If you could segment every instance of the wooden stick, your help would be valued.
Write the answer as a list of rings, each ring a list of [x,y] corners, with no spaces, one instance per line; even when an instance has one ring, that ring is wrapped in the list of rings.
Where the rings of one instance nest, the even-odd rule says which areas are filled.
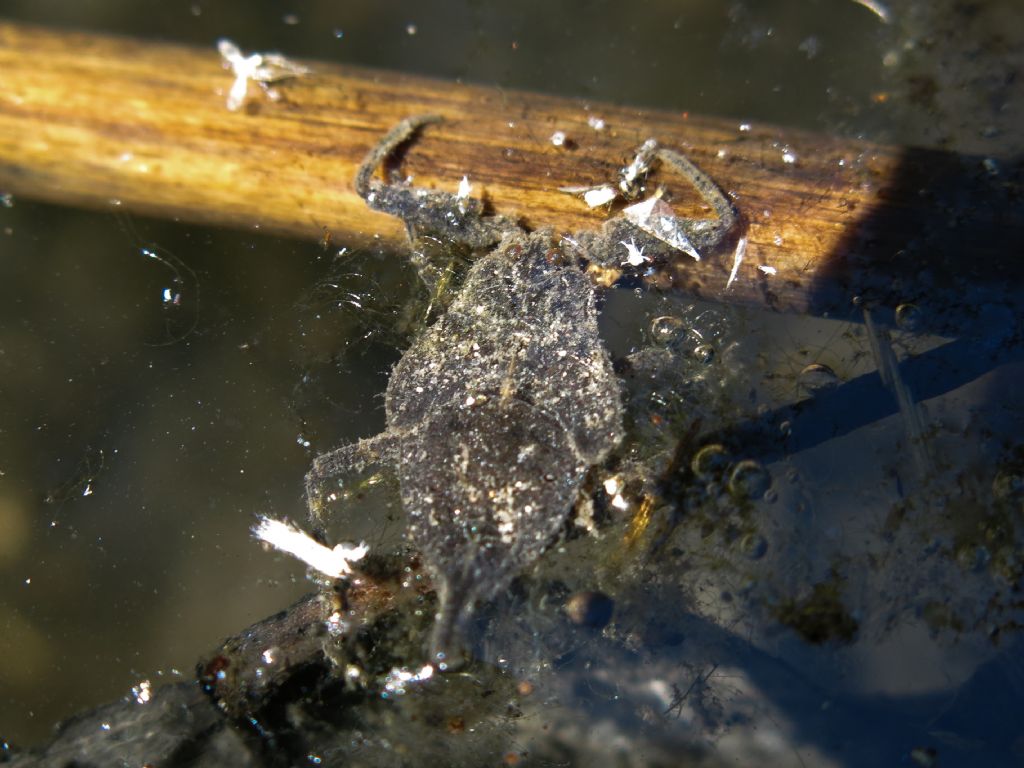
[[[615,106],[312,62],[308,75],[275,84],[281,98],[274,102],[257,90],[241,111],[228,111],[225,98],[233,80],[217,51],[0,23],[0,190],[63,204],[108,208],[115,205],[144,214],[316,238],[332,233],[340,243],[401,245],[405,235],[399,221],[370,211],[352,189],[356,168],[368,149],[401,118],[422,113],[442,114],[446,122],[429,128],[407,151],[402,168],[420,185],[454,191],[465,174],[495,212],[518,218],[527,225],[569,232],[598,228],[608,212],[590,210],[578,199],[557,188],[611,181],[648,136],[686,154],[734,198],[743,220],[732,245],[745,238],[745,254],[736,267],[733,247],[699,263],[685,255],[659,279],[705,297],[804,313],[851,315],[855,296],[880,308],[883,320],[903,303],[949,327],[947,312],[967,290],[977,292],[971,302],[988,301],[1020,273],[1007,254],[1023,235],[1020,208],[1011,202],[991,204],[992,181],[977,160],[936,152],[891,148],[756,124]],[[679,215],[711,216],[679,178],[655,177],[672,191]],[[964,184],[979,185],[987,204],[951,211],[943,193],[965,195]],[[569,140],[560,148],[550,140],[560,130]],[[951,238],[971,246],[941,250]],[[606,124],[600,131],[587,122],[598,117]]]

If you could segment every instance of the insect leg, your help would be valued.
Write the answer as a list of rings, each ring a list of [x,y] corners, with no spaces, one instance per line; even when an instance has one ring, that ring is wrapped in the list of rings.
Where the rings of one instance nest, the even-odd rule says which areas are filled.
[[[497,244],[507,232],[519,230],[515,222],[503,216],[483,216],[483,203],[470,197],[410,186],[404,183],[378,179],[374,173],[403,145],[412,140],[422,127],[442,121],[440,117],[433,115],[406,118],[385,135],[381,141],[369,151],[357,172],[354,183],[355,189],[373,209],[393,215],[403,220],[413,238],[422,233],[431,233],[474,249],[486,248]]]
[[[730,198],[712,179],[683,155],[670,149],[659,147],[656,156],[663,162],[675,169],[687,179],[713,209],[718,217],[718,221],[714,225],[714,230],[717,234],[717,239],[721,240],[736,224],[739,218],[738,213]],[[695,225],[703,220],[683,219]],[[704,231],[710,235],[712,230],[708,229]]]
[[[404,119],[394,127],[368,152],[358,170],[355,181],[356,192],[373,206],[373,202],[369,200],[372,193],[379,191],[386,185],[374,177],[374,173],[381,164],[401,146],[412,139],[415,134],[424,126],[442,121],[442,117],[435,115],[422,115]]]

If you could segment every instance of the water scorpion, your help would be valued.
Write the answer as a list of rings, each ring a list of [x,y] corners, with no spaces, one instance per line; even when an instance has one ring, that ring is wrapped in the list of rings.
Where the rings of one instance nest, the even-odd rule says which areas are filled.
[[[599,334],[593,284],[580,268],[585,262],[620,259],[626,237],[637,251],[666,254],[672,247],[618,215],[599,233],[583,233],[556,244],[549,231],[526,232],[508,217],[483,215],[481,201],[376,178],[378,168],[435,116],[404,119],[369,152],[357,173],[355,187],[371,208],[402,218],[412,234],[427,230],[477,249],[493,249],[473,263],[459,292],[445,313],[417,337],[392,370],[385,396],[386,431],[318,456],[305,480],[313,524],[322,523],[321,487],[333,477],[382,463],[397,468],[401,501],[408,516],[408,536],[433,577],[440,601],[428,649],[431,662],[441,664],[455,652],[476,603],[494,597],[520,571],[535,561],[565,524],[589,469],[607,458],[624,437],[620,385]],[[712,248],[722,240],[737,220],[731,202],[710,179],[680,156],[647,142],[642,149],[649,161],[656,157],[677,167],[715,209],[718,219],[673,220],[697,248]]]

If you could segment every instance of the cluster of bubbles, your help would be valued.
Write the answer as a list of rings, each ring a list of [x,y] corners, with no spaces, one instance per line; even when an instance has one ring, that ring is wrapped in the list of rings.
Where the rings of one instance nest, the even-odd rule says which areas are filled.
[[[644,335],[645,345],[630,354],[629,394],[634,448],[628,453],[648,478],[640,497],[654,488],[655,504],[666,504],[664,516],[671,525],[704,532],[720,531],[732,551],[749,560],[759,560],[766,554],[769,544],[756,525],[755,505],[776,500],[771,472],[753,454],[724,437],[730,424],[758,417],[751,409],[750,385],[743,372],[749,370],[743,356],[757,353],[745,347],[741,316],[724,308],[698,304],[682,305],[665,301],[649,313]],[[690,536],[680,531],[682,541]]]
[[[728,327],[728,320],[721,311],[711,309],[700,312],[692,318],[686,318],[675,315],[663,315],[656,317],[650,322],[649,335],[652,344],[689,357],[693,362],[703,365],[709,365],[715,361],[716,353],[716,344],[724,334]]]
[[[724,414],[719,411],[732,377],[729,360],[734,343],[733,317],[724,309],[696,304],[682,305],[666,300],[655,306],[644,329],[643,344],[628,356],[629,370],[630,408],[638,441],[653,447],[671,445],[698,422],[707,423],[720,421]]]

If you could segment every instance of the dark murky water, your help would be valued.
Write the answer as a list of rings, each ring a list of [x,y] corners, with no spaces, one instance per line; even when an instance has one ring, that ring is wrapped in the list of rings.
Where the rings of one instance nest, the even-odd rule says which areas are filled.
[[[906,420],[878,380],[869,332],[864,323],[786,318],[620,292],[608,297],[602,327],[611,350],[665,385],[632,389],[638,460],[647,460],[697,417],[730,435],[727,478],[693,472],[708,491],[693,504],[650,565],[658,589],[617,594],[621,638],[631,622],[650,631],[624,643],[651,654],[647,670],[620,650],[629,680],[603,672],[607,697],[635,702],[637,722],[680,720],[722,756],[766,764],[855,765],[869,755],[888,764],[925,765],[934,749],[942,766],[1024,762],[1018,713],[1024,701],[1024,658],[1018,633],[1024,528],[1019,352],[1002,354],[1020,319],[993,316],[989,335],[965,346],[990,348],[992,360],[955,386],[938,384],[963,358],[927,355],[942,342],[898,328],[893,343],[899,358],[918,357],[904,371],[911,391],[930,393],[922,423],[928,455],[908,448]],[[0,723],[0,736],[23,746],[44,740],[57,719],[125,694],[141,680],[188,679],[196,660],[221,640],[310,590],[301,567],[253,545],[247,531],[256,512],[303,519],[302,478],[314,452],[381,431],[386,375],[404,347],[402,298],[416,294],[414,273],[396,260],[361,253],[338,260],[318,245],[107,214],[60,209],[17,198],[0,210]],[[851,0],[744,2],[549,3],[393,2],[376,3],[173,3],[1,4],[5,17],[211,46],[224,35],[244,47],[641,105],[728,116],[882,141],[941,147],[1019,163],[1024,102],[1015,72],[1024,62],[1024,18],[1015,0],[968,8],[942,3],[890,3],[892,24]],[[674,594],[697,623],[674,666],[677,641],[641,603]],[[596,706],[608,738],[637,738],[643,729]],[[350,536],[393,541],[395,523],[371,522]],[[795,437],[784,449],[762,439],[765,425]],[[843,728],[818,721],[831,706],[842,712]],[[586,555],[571,547],[562,568],[570,573]],[[746,497],[738,524],[724,498]],[[822,406],[789,409],[816,392]]]

